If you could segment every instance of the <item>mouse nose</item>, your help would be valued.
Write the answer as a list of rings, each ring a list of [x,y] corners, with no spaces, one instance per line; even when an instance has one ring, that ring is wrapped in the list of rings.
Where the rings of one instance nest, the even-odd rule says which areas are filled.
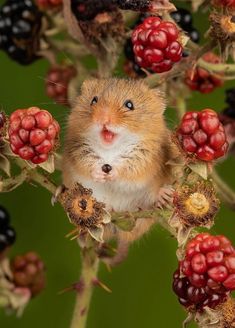
[[[95,123],[98,123],[104,126],[108,125],[112,123],[110,112],[107,108],[104,108],[100,110],[95,113],[94,114],[93,119]]]

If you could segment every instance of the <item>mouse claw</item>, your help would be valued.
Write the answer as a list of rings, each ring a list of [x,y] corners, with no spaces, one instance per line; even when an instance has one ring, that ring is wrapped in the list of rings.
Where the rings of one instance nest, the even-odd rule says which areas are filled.
[[[174,190],[172,186],[170,185],[165,185],[161,188],[160,189],[158,194],[158,198],[156,204],[157,208],[163,209],[164,208],[170,208],[172,207],[173,199]]]
[[[51,199],[51,203],[53,207],[55,204],[56,202],[57,204],[58,198],[63,191],[64,191],[65,187],[64,185],[59,185],[61,186],[58,186],[54,194]]]

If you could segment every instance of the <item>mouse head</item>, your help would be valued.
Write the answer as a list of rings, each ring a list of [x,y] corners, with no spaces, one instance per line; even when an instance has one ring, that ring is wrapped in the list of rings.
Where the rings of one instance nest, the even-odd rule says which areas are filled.
[[[131,135],[140,139],[156,139],[156,137],[165,131],[165,125],[163,115],[165,107],[165,102],[163,96],[159,91],[149,88],[146,84],[141,81],[136,80],[114,79],[92,79],[84,82],[81,89],[81,94],[78,98],[77,103],[70,117],[70,121],[73,126],[74,131],[79,130],[80,134],[100,141],[104,145],[108,146],[114,144],[118,139],[122,141],[125,137],[129,138]]]

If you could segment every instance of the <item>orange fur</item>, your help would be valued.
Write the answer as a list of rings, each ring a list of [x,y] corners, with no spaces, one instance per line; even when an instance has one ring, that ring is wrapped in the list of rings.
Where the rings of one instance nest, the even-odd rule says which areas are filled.
[[[166,126],[163,115],[165,108],[165,103],[163,95],[159,91],[149,88],[144,82],[135,80],[113,79],[95,80],[89,80],[84,82],[75,107],[69,117],[67,133],[65,144],[63,167],[63,177],[65,185],[71,186],[75,183],[78,176],[88,181],[92,181],[92,171],[97,163],[103,162],[95,145],[99,137],[98,133],[93,139],[87,133],[93,126],[97,127],[108,126],[123,130],[128,141],[136,137],[138,141],[133,150],[125,156],[125,148],[121,156],[121,160],[113,163],[117,180],[113,185],[120,183],[119,190],[113,193],[114,197],[119,197],[123,196],[128,188],[136,189],[137,196],[140,184],[146,185],[146,200],[150,194],[148,207],[152,206],[154,195],[157,197],[159,190],[163,185],[172,183],[171,168],[165,163],[175,156],[175,150],[170,139],[170,134]],[[132,232],[119,232],[120,238],[129,242],[138,238],[152,226],[154,220],[145,219],[139,219],[136,226]],[[128,110],[124,105],[125,100],[131,100],[134,105],[134,110]],[[91,106],[91,102],[94,96],[98,96],[98,102]],[[105,154],[109,154],[108,150],[104,149]],[[111,188],[113,183],[108,182]],[[107,237],[110,233],[107,231]]]

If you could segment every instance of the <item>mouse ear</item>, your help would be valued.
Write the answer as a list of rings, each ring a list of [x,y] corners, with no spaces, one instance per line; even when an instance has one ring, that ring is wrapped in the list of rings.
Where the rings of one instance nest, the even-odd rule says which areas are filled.
[[[165,113],[164,112],[166,109],[166,103],[165,92],[160,88],[156,88],[152,89],[155,94],[155,95],[158,99],[159,101],[160,99],[159,104],[161,104],[161,108],[160,109],[161,113]]]
[[[88,79],[83,82],[81,86],[81,93],[85,93],[87,94],[94,95],[95,97],[95,92],[98,87],[99,83],[99,80],[95,78],[91,78],[93,79]]]

